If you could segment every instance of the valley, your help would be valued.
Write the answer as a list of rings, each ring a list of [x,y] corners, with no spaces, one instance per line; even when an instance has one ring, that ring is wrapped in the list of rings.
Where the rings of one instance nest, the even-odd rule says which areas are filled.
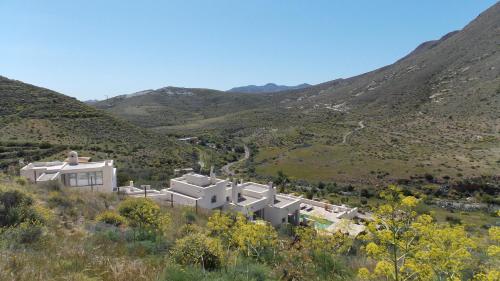
[[[222,135],[240,144],[256,145],[255,155],[238,169],[239,176],[262,178],[274,178],[279,170],[298,181],[303,180],[313,183],[323,181],[367,185],[388,183],[431,175],[436,178],[448,178],[459,181],[463,179],[497,174],[500,167],[500,122],[500,54],[497,43],[499,6],[495,5],[461,30],[449,33],[438,40],[423,43],[411,53],[392,64],[355,77],[334,80],[302,89],[287,90],[270,94],[242,94],[203,89],[160,89],[140,96],[118,97],[99,102],[96,106],[140,126],[145,126],[158,133],[175,136],[196,135]]]

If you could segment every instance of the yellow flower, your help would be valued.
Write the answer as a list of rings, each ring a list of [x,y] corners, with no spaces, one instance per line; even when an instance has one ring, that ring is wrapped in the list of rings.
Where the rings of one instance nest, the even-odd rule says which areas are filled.
[[[362,280],[369,280],[370,278],[370,273],[368,269],[366,268],[360,268],[358,271],[358,278]]]

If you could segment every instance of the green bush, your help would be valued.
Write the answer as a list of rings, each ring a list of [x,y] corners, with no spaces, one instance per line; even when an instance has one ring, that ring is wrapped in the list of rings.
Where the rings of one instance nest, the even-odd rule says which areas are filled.
[[[120,204],[118,210],[120,215],[124,217],[128,220],[130,226],[135,227],[149,227],[147,226],[156,227],[159,225],[158,217],[160,216],[160,207],[156,203],[149,199],[145,198],[128,198]]]
[[[212,270],[220,268],[223,263],[224,257],[224,252],[220,240],[208,237],[205,235],[198,233],[194,233],[177,240],[175,246],[171,252],[175,261],[182,265],[189,265],[202,266],[203,269]]]
[[[62,184],[58,181],[52,180],[54,181],[48,181],[41,184],[40,183],[40,187],[46,190],[51,191],[58,191],[62,190]]]
[[[70,198],[66,195],[60,192],[51,192],[47,201],[49,206],[49,207],[53,208],[57,208],[57,207],[65,209],[70,209],[74,207],[75,202]]]
[[[35,222],[23,222],[16,227],[9,227],[4,233],[4,237],[6,237],[9,241],[14,242],[12,241],[22,244],[30,244],[36,242],[42,236],[43,232],[43,227],[41,223]]]
[[[112,211],[108,210],[101,213],[96,217],[96,221],[108,224],[115,226],[125,225],[126,223],[126,219],[122,216],[114,211]]]
[[[19,225],[24,222],[31,222],[35,223],[44,221],[42,215],[38,213],[35,209],[33,205],[34,202],[32,198],[26,194],[20,191],[16,190],[0,190],[0,227],[6,227],[15,226]]]

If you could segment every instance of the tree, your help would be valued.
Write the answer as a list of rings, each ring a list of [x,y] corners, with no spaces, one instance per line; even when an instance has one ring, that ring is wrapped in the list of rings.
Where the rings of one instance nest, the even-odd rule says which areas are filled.
[[[165,233],[170,223],[170,217],[166,214],[162,214],[159,206],[151,200],[147,198],[128,198],[119,205],[118,210],[119,214],[127,219],[128,225],[141,231],[142,232],[158,232]]]
[[[310,260],[312,268],[319,277],[323,280],[334,278],[333,280],[346,279],[349,275],[345,265],[341,262],[338,256],[347,252],[351,245],[352,240],[339,231],[334,233],[329,233],[319,232],[312,227],[299,227],[295,230],[299,242],[297,243],[295,248],[302,250],[306,261]]]
[[[412,258],[407,264],[407,267],[417,274],[421,280],[460,280],[464,269],[472,262],[472,257],[471,250],[476,248],[476,244],[467,234],[463,226],[452,226],[445,224],[436,224],[429,215],[423,215],[412,225],[418,235],[418,244]]]
[[[260,259],[264,253],[271,251],[274,256],[275,247],[278,242],[278,235],[274,228],[270,225],[262,221],[253,222],[249,222],[243,215],[239,214],[236,219],[234,230],[232,234],[232,241],[246,256]]]
[[[447,224],[437,224],[430,215],[417,215],[415,208],[419,200],[412,196],[403,196],[400,189],[395,186],[389,186],[389,190],[380,195],[388,201],[375,212],[375,221],[368,226],[370,232],[366,237],[370,241],[365,248],[367,254],[377,261],[373,274],[391,280],[461,280],[463,272],[469,265],[472,260],[472,251],[476,246],[475,242],[469,237],[463,226],[451,226]],[[370,272],[364,268],[359,270],[358,274],[360,278],[366,278]]]
[[[225,242],[230,242],[231,236],[231,228],[233,225],[233,221],[228,215],[217,210],[209,217],[208,221],[207,226],[211,235],[215,237],[219,237]]]
[[[366,245],[365,250],[368,255],[378,261],[373,273],[378,276],[384,276],[391,280],[405,280],[410,277],[413,273],[407,269],[406,264],[409,256],[415,249],[415,244],[417,236],[416,232],[412,230],[412,223],[417,219],[417,214],[414,209],[418,202],[416,198],[412,196],[405,197],[401,195],[401,189],[394,185],[390,185],[387,191],[381,193],[381,197],[387,201],[387,203],[379,207],[374,216],[374,220],[368,227],[370,233],[366,236],[371,242]],[[363,268],[362,272],[366,271]]]
[[[492,226],[488,231],[489,235],[489,240],[490,245],[486,249],[486,253],[488,257],[488,261],[482,265],[481,272],[477,273],[474,277],[474,281],[493,281],[500,280],[500,227],[496,226]],[[500,214],[499,210],[497,216]]]

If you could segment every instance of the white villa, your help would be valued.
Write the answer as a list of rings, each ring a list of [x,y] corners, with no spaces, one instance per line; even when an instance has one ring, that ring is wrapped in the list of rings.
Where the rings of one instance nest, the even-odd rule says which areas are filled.
[[[71,151],[67,159],[63,161],[43,162],[38,162],[30,163],[19,170],[21,175],[34,183],[38,183],[50,181],[59,181],[65,186],[103,192],[111,192],[115,190],[116,186],[116,169],[113,165],[113,160],[107,160],[96,162],[90,162],[88,157],[78,157],[77,152]]]
[[[160,191],[164,194],[166,194],[169,199],[177,204],[201,207],[207,209],[233,210],[239,212],[252,219],[260,218],[269,222],[275,226],[285,223],[297,224],[299,220],[300,198],[293,197],[276,193],[276,191],[272,184],[266,185],[250,182],[237,184],[236,182],[231,183],[227,180],[218,179],[213,172],[208,176],[191,173],[170,180],[170,188]]]

